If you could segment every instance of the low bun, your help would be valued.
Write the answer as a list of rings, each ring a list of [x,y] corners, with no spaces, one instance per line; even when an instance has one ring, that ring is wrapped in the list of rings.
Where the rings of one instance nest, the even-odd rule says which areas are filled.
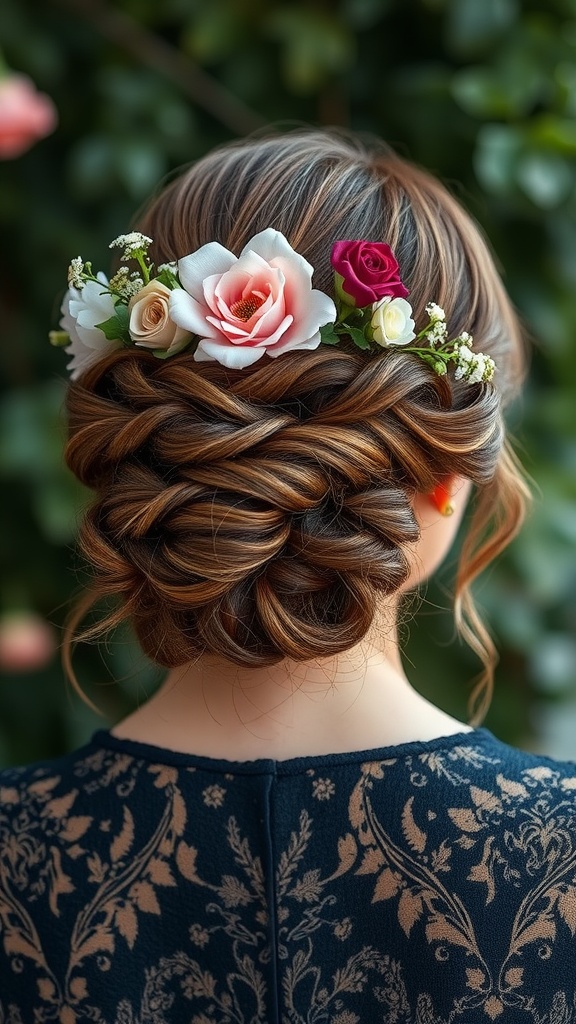
[[[493,471],[498,452],[498,426],[492,389],[477,386],[473,404],[459,411],[453,385],[419,361],[393,352],[385,359],[366,361],[361,354],[339,351],[286,354],[280,361],[263,360],[253,372],[232,372],[214,364],[198,364],[186,353],[166,362],[134,349],[111,353],[70,386],[68,400],[70,438],[65,456],[72,471],[97,493],[80,532],[81,551],[93,566],[96,595],[119,597],[147,654],[160,665],[173,668],[209,651],[241,665],[267,665],[288,657],[303,661],[333,655],[354,645],[366,634],[375,615],[378,594],[393,594],[405,583],[409,572],[408,547],[420,537],[410,500],[415,491],[430,490],[447,471],[447,455],[454,471],[479,479]]]
[[[248,667],[274,663],[287,656],[301,661],[334,654],[353,646],[370,628],[381,595],[396,595],[408,580],[411,546],[420,538],[412,502],[455,473],[477,484],[473,515],[464,541],[455,584],[456,625],[485,667],[477,693],[487,704],[496,658],[494,646],[474,607],[470,584],[520,529],[528,493],[504,434],[500,410],[517,394],[525,366],[522,332],[488,249],[476,225],[439,181],[396,155],[382,142],[335,131],[299,131],[241,140],[214,150],[175,178],[150,201],[134,226],[154,240],[149,253],[157,267],[216,241],[237,255],[258,232],[277,229],[314,268],[313,287],[332,294],[335,279],[329,256],[336,239],[383,241],[393,248],[418,326],[426,322],[426,304],[432,301],[443,307],[452,339],[466,330],[498,367],[492,384],[472,384],[437,374],[420,358],[395,348],[370,357],[345,344],[263,358],[251,367],[236,372],[181,352],[163,361],[136,347],[110,353],[80,375],[70,386],[68,464],[79,479],[96,493],[80,535],[81,550],[94,569],[94,587],[69,624],[63,655],[71,679],[70,643],[91,598],[117,597],[119,609],[79,636],[89,638],[130,616],[147,655],[163,666],[178,666],[207,651]]]

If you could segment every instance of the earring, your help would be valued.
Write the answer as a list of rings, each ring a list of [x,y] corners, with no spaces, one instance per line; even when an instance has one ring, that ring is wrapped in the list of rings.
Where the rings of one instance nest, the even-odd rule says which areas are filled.
[[[450,492],[446,484],[438,484],[430,494],[430,498],[437,509],[442,516],[447,517],[451,516],[454,512],[454,506],[452,505]]]

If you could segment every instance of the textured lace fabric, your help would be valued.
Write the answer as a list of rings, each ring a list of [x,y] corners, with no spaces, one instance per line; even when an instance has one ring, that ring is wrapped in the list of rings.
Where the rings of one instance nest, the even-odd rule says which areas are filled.
[[[431,741],[357,753],[242,763],[187,756],[97,733],[89,745],[59,760],[0,772],[0,1024],[84,1024],[434,1024],[517,1024],[568,1024],[576,1020],[576,766],[515,751],[483,729]]]

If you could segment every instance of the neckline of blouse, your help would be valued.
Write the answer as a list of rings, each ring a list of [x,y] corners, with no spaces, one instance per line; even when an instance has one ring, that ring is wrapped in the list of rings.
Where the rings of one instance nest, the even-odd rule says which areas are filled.
[[[243,774],[289,775],[305,773],[309,769],[343,766],[358,763],[390,760],[394,761],[412,755],[429,754],[453,750],[458,747],[476,747],[487,742],[494,743],[498,742],[491,732],[483,726],[475,729],[438,737],[426,741],[418,740],[372,749],[294,757],[283,760],[260,758],[244,761],[235,761],[180,752],[134,740],[117,737],[107,730],[97,730],[92,737],[92,744],[101,747],[142,760],[157,764],[188,768],[198,768],[222,773]]]

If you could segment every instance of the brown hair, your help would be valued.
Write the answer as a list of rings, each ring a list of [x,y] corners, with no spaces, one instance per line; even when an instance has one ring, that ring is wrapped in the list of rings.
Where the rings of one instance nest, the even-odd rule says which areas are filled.
[[[411,501],[414,493],[426,493],[452,473],[469,478],[477,487],[477,503],[456,578],[456,615],[459,629],[485,664],[479,694],[488,701],[496,653],[470,598],[470,583],[518,531],[527,492],[504,435],[500,408],[516,393],[524,370],[519,324],[477,226],[440,183],[381,144],[330,131],[301,132],[246,140],[215,150],[178,177],[152,200],[137,226],[154,239],[152,257],[159,263],[177,259],[212,240],[237,253],[255,233],[272,226],[314,266],[314,287],[331,293],[330,251],[336,238],[387,241],[395,251],[418,323],[425,319],[424,305],[432,299],[445,309],[452,336],[466,329],[499,366],[495,385],[469,385],[437,374],[416,357],[388,350],[380,357],[323,346],[313,352],[288,353],[275,360],[265,357],[249,369],[232,372],[215,363],[197,363],[186,351],[163,362],[138,349],[114,351],[82,374],[68,392],[69,440],[65,456],[75,475],[97,493],[80,532],[80,548],[95,570],[92,592],[71,623],[68,639],[90,601],[112,595],[122,600],[101,626],[84,631],[86,637],[130,617],[147,656],[166,668],[181,665],[208,651],[241,665],[262,666],[285,658],[309,660],[341,652],[359,642],[373,623],[379,595],[397,592],[408,577],[407,547],[420,536]]]

